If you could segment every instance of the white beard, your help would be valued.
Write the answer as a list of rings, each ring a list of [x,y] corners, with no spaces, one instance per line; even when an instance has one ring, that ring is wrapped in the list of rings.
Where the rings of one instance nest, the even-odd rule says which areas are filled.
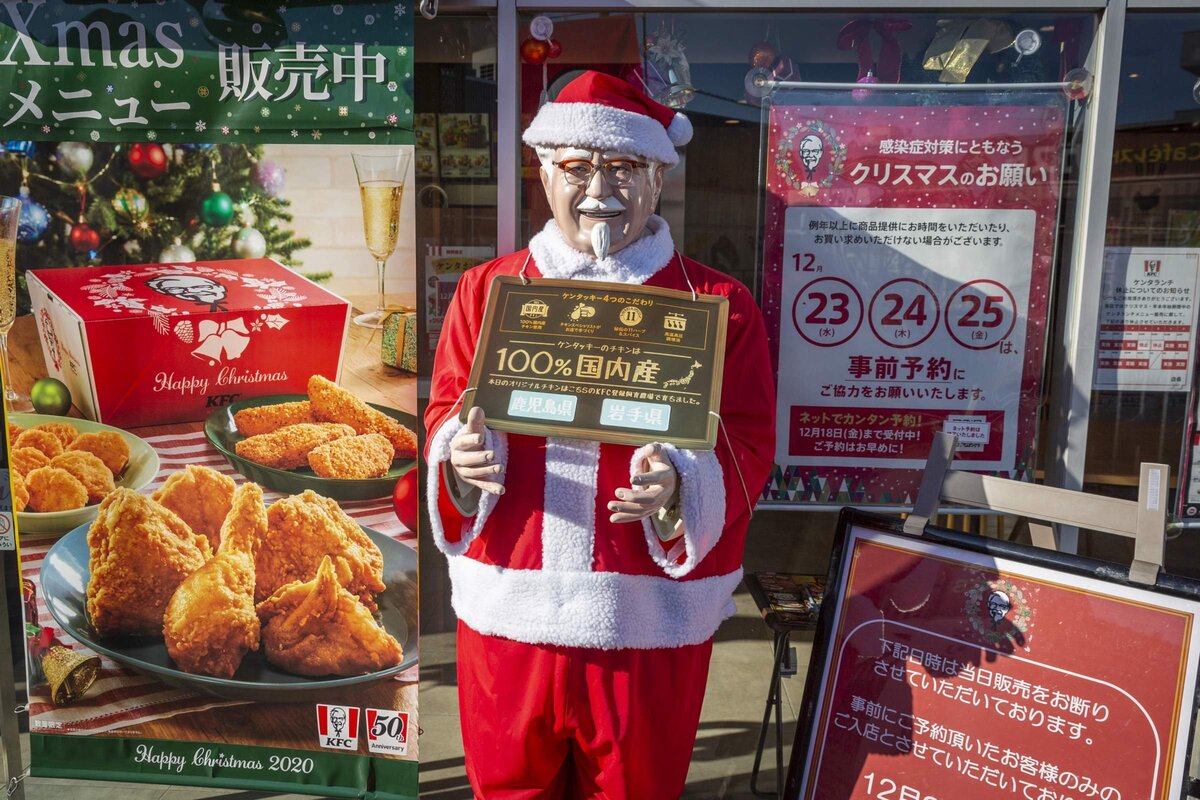
[[[591,242],[594,255],[598,260],[602,260],[607,257],[611,242],[611,236],[609,224],[603,221],[598,221],[593,226],[591,234]]]

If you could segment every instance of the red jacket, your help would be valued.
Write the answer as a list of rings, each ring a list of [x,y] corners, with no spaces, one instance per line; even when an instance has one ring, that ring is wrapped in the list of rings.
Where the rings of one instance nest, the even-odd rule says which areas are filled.
[[[443,461],[448,460],[450,439],[459,429],[459,402],[467,383],[491,279],[497,275],[542,276],[528,249],[470,269],[460,280],[439,338],[427,413],[428,503],[435,542],[449,556],[454,608],[460,619],[477,631],[525,642],[608,649],[674,647],[706,641],[732,612],[732,593],[740,580],[744,540],[751,510],[769,473],[774,453],[774,387],[763,323],[751,293],[735,279],[676,254],[650,276],[644,285],[686,290],[729,297],[729,319],[720,410],[723,422],[715,452],[667,448],[679,474],[684,537],[663,545],[648,522],[613,524],[607,507],[617,488],[626,487],[640,455],[630,446],[489,432],[488,445],[506,465],[504,495],[484,495],[477,515],[463,523],[461,530],[445,530],[437,510]]]

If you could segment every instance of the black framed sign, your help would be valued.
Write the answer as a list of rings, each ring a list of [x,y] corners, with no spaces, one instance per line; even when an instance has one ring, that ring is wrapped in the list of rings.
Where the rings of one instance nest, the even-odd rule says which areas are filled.
[[[846,509],[841,516],[784,796],[808,800],[1050,798],[1054,800],[1172,800],[1186,797],[1200,645],[1200,582],[1162,574],[1154,588],[1130,584],[1122,566],[931,527],[920,538],[903,534],[900,520]]]
[[[727,298],[652,287],[574,280],[522,279],[514,276],[497,276],[492,282],[461,418],[473,405],[483,408],[490,426],[500,430],[637,445],[661,441],[695,449],[713,449],[716,439],[728,310]]]

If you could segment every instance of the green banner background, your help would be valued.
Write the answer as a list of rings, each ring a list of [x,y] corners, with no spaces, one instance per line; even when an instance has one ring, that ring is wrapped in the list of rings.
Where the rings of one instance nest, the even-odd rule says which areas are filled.
[[[412,144],[412,1],[333,4],[252,0],[236,3],[165,0],[113,4],[30,1],[0,3],[0,128],[5,139],[231,143],[256,142]]]

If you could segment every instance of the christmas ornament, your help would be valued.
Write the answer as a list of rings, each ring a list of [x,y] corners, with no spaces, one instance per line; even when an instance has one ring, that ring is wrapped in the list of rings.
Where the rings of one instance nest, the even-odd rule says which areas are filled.
[[[253,170],[253,177],[256,184],[268,195],[272,197],[279,197],[282,193],[285,182],[285,172],[282,166],[275,162],[263,160],[257,163]]]
[[[871,90],[860,89],[862,90],[852,90],[851,95],[853,99],[860,102],[870,96]],[[876,84],[880,83],[879,78],[875,77],[872,73],[868,72],[869,73],[855,82],[859,84]]]
[[[690,80],[690,65],[685,56],[685,49],[681,40],[672,31],[668,31],[664,25],[658,32],[648,39],[644,66],[647,92],[654,100],[671,108],[679,109],[685,107],[694,97],[695,91]]]
[[[524,40],[520,46],[520,52],[522,60],[527,64],[536,65],[542,64],[546,61],[549,54],[549,46],[546,42],[530,37]]]
[[[30,141],[14,140],[10,140],[4,143],[3,151],[21,158],[33,158],[36,147],[34,142]]]
[[[68,413],[72,405],[71,393],[65,384],[55,378],[43,378],[36,381],[33,385],[30,392],[31,401],[36,411],[41,414],[62,416]]]
[[[32,199],[29,195],[29,190],[27,186],[21,186],[19,194],[21,204],[18,226],[18,240],[22,242],[32,242],[38,240],[46,231],[50,222],[50,217],[46,208]]]
[[[228,225],[233,220],[235,208],[232,198],[227,194],[221,191],[219,183],[213,183],[213,192],[204,198],[201,203],[200,212],[201,218],[205,224],[214,227],[222,227]]]
[[[558,40],[552,39],[548,41],[548,57],[552,59],[558,58],[562,53],[562,45]]]
[[[148,204],[145,197],[136,189],[124,188],[116,192],[111,202],[114,209],[121,218],[135,223],[143,219],[149,213]]]
[[[51,700],[55,706],[65,705],[83,696],[96,680],[101,667],[101,660],[97,655],[88,656],[74,651],[60,644],[54,644],[41,658],[41,669],[51,690]]]
[[[127,159],[131,170],[140,177],[148,179],[158,178],[166,172],[168,161],[167,155],[161,145],[154,143],[134,143],[129,148]]]
[[[189,247],[183,244],[179,238],[176,238],[171,245],[163,249],[159,256],[158,261],[162,263],[167,263],[192,262],[196,260],[196,255]]]
[[[245,227],[238,231],[234,238],[233,249],[238,258],[261,258],[266,254],[267,244],[263,234],[253,227]]]
[[[100,234],[86,222],[79,222],[71,227],[69,238],[70,243],[75,252],[82,254],[98,249],[100,242]]]
[[[80,176],[86,175],[93,165],[94,154],[89,144],[81,142],[63,142],[58,145],[55,152],[58,165],[67,173]]]
[[[420,494],[416,469],[411,469],[398,479],[393,491],[393,500],[394,510],[401,523],[411,531],[417,530],[418,518],[418,499]]]
[[[762,69],[766,69],[770,67],[778,56],[778,52],[774,45],[766,41],[760,41],[751,48],[749,55],[749,62],[754,67]]]

